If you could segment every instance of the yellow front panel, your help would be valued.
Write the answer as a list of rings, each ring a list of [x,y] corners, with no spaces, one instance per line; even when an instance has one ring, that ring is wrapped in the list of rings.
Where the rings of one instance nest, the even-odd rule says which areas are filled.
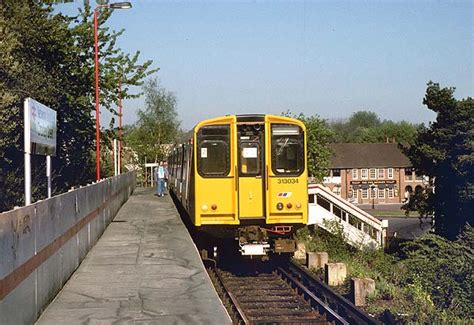
[[[240,218],[246,218],[251,217],[255,218],[264,217],[263,207],[263,203],[262,178],[252,177],[239,177],[239,210]]]
[[[308,218],[308,203],[307,180],[307,156],[306,143],[304,146],[304,162],[305,168],[302,174],[298,176],[275,175],[272,169],[271,129],[272,124],[292,124],[300,126],[305,133],[305,127],[303,123],[297,120],[283,117],[267,115],[265,120],[267,124],[266,133],[267,175],[267,192],[266,200],[267,224],[307,224]],[[278,203],[282,203],[283,209],[278,211],[277,207]],[[292,207],[287,207],[289,202]]]
[[[235,167],[235,116],[225,116],[227,117],[218,118],[204,121],[198,124],[194,131],[194,147],[195,157],[194,161],[195,175],[195,198],[194,202],[195,206],[195,217],[194,226],[209,225],[232,225],[239,224],[237,209],[238,208],[237,187],[238,185],[234,177],[236,172]],[[200,127],[208,125],[230,125],[230,171],[228,175],[221,177],[202,177],[197,170],[197,139],[196,134]],[[212,209],[214,204],[217,209]]]
[[[195,200],[196,204],[195,209],[196,218],[195,223],[196,226],[204,225],[227,224],[238,224],[238,219],[236,215],[235,183],[234,178],[202,178],[199,176],[196,177],[196,189]],[[211,209],[213,205],[217,206],[215,210]]]
[[[274,176],[269,178],[268,205],[268,210],[267,223],[271,224],[284,223],[307,223],[307,208],[308,204],[307,200],[308,196],[307,191],[307,184],[306,177],[278,177]],[[283,204],[283,209],[278,211],[277,207],[278,202]],[[292,207],[288,208],[288,203],[290,203]]]

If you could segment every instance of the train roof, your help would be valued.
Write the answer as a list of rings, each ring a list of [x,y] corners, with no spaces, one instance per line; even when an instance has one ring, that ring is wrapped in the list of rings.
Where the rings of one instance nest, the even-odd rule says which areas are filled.
[[[270,118],[283,121],[292,122],[300,125],[305,129],[304,123],[296,118],[289,117],[270,114],[237,114],[235,115],[228,115],[207,119],[201,121],[194,126],[193,130],[196,131],[200,126],[209,124],[220,123],[235,119],[237,123],[243,123],[247,122],[251,123],[256,122],[265,122],[266,118]]]

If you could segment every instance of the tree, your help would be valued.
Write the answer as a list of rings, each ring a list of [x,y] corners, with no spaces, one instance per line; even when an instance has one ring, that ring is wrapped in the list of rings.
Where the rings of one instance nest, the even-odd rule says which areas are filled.
[[[421,128],[413,146],[403,148],[405,152],[410,159],[418,173],[429,176],[434,187],[434,193],[428,193],[429,197],[428,201],[435,215],[435,230],[438,234],[453,240],[462,228],[474,215],[474,100],[470,97],[460,100],[454,98],[455,88],[440,88],[439,84],[430,81],[427,85],[427,91],[422,103],[437,114],[436,120],[428,127]]]
[[[0,78],[0,182],[0,211],[10,209],[15,205],[23,205],[23,102],[26,97],[31,97],[56,110],[58,121],[57,144],[57,156],[53,158],[53,193],[60,193],[73,186],[90,182],[94,179],[94,160],[93,156],[95,133],[95,124],[90,112],[94,110],[94,80],[93,35],[90,6],[86,3],[84,9],[75,17],[68,17],[61,14],[53,14],[53,5],[45,5],[41,1],[5,0],[0,3]],[[117,84],[120,77],[124,86],[121,98],[137,96],[129,93],[129,85],[139,85],[142,79],[154,71],[149,71],[151,60],[138,65],[138,53],[131,57],[116,47],[116,42],[121,32],[111,32],[102,26],[110,15],[105,11],[100,20],[100,45],[101,69],[100,79],[102,104],[109,109],[117,97]],[[33,201],[45,197],[44,156],[32,156]]]
[[[376,113],[368,111],[358,111],[351,115],[351,117],[346,121],[335,121],[329,124],[331,128],[336,132],[332,142],[341,143],[372,143],[395,142],[406,144],[410,144],[414,141],[417,131],[418,126],[414,124],[405,121],[395,122],[388,120],[380,121],[380,119]]]
[[[177,118],[176,104],[177,104],[175,95],[159,85],[157,78],[147,80],[143,88],[145,95],[145,109],[138,111],[138,120],[136,124],[126,136],[125,143],[134,150],[138,157],[139,161],[144,161],[146,156],[149,161],[156,162],[165,158],[166,151],[164,145],[168,144],[172,144],[176,142],[180,123]]]
[[[283,115],[296,118],[300,120],[305,124],[307,132],[308,168],[309,177],[314,177],[317,182],[322,182],[323,177],[327,176],[330,160],[332,153],[331,149],[329,147],[330,140],[334,137],[334,133],[328,126],[326,121],[317,115],[307,117],[301,113],[298,115],[292,116],[291,112],[288,111],[282,114]]]

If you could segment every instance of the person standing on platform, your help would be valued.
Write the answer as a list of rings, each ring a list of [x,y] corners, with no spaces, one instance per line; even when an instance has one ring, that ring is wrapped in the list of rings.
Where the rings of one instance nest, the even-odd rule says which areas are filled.
[[[164,196],[165,181],[166,171],[163,161],[160,161],[159,165],[156,169],[155,167],[155,175],[157,182],[157,191],[156,195],[160,197]]]

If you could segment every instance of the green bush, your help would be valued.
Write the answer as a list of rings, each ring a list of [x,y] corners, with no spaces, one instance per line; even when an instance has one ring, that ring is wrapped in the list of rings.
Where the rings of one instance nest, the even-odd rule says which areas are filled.
[[[432,234],[428,234],[412,241],[401,244],[401,249],[398,256],[386,253],[381,250],[366,249],[356,250],[346,244],[344,235],[338,224],[334,225],[329,223],[328,227],[337,227],[331,230],[337,235],[330,234],[320,228],[313,229],[303,228],[298,231],[297,238],[305,243],[308,251],[327,251],[331,261],[347,263],[349,279],[353,277],[370,277],[376,281],[376,293],[370,297],[367,311],[374,314],[380,314],[386,309],[390,309],[392,313],[401,315],[401,321],[411,323],[435,323],[458,322],[473,323],[474,315],[474,292],[474,229],[468,224],[456,241],[451,241]]]
[[[400,268],[402,272],[400,281],[401,285],[410,289],[416,288],[428,293],[428,297],[437,308],[455,316],[474,318],[474,298],[473,294],[474,286],[474,229],[468,225],[456,241],[450,241],[434,234],[429,234],[414,241],[405,243],[403,247],[404,258],[401,262]]]

